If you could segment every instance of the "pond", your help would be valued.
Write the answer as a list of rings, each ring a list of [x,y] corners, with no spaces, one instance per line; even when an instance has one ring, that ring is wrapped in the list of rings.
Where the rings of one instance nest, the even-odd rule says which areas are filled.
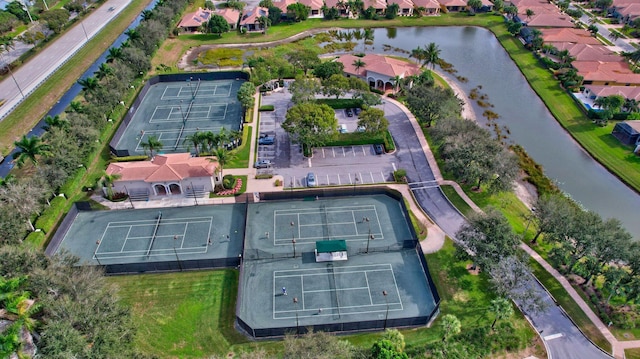
[[[640,223],[637,219],[637,211],[640,207],[640,196],[590,157],[557,122],[531,88],[524,77],[492,33],[486,29],[474,27],[417,27],[415,28],[375,29],[373,44],[367,46],[366,51],[407,56],[393,50],[385,51],[389,46],[407,51],[434,41],[441,50],[440,57],[455,67],[457,75],[469,79],[466,83],[457,81],[457,85],[468,94],[475,88],[482,86],[480,92],[488,95],[488,101],[494,105],[491,110],[499,114],[498,124],[509,127],[509,141],[522,145],[533,159],[544,167],[546,175],[555,180],[560,188],[583,206],[600,214],[605,218],[618,218],[636,239],[640,241]],[[475,113],[480,114],[485,110],[474,103]],[[363,42],[359,41],[356,50],[362,50]],[[484,122],[485,118],[478,118],[479,122]]]

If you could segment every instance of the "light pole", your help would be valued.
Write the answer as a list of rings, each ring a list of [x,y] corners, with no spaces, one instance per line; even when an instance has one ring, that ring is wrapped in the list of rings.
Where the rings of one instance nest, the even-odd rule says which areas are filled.
[[[292,176],[290,183],[290,196],[293,197],[292,192],[293,194],[294,180]]]
[[[366,251],[367,255],[369,252],[369,247],[370,241],[375,239],[373,234],[370,233],[368,237]]]
[[[296,327],[296,336],[299,336],[299,327],[298,308],[298,299],[299,298],[295,297],[293,298],[293,302],[295,306]]]
[[[10,76],[11,76],[19,91],[23,99],[25,96],[19,84],[12,71],[9,63],[7,62],[6,62],[5,66],[6,65],[8,72],[9,70]],[[2,57],[2,61],[5,62],[4,57],[3,55]],[[1,56],[1,51],[0,54]]]
[[[295,222],[291,221],[290,223],[292,235],[293,254],[294,259],[296,256],[296,246],[295,248],[296,242],[294,234],[294,230]]]
[[[192,181],[190,182],[191,186],[192,193],[195,203],[195,205],[198,206],[198,204],[196,196],[195,187],[193,185]]]
[[[359,181],[359,179],[357,175],[353,176],[355,177],[353,184],[353,188],[354,194],[355,194],[357,182]]]
[[[193,77],[190,77],[190,78],[186,80],[188,84],[188,86],[192,95],[192,101],[195,98],[192,86],[191,85]]]
[[[174,235],[173,240],[173,247],[174,253],[176,257],[178,265],[179,265],[180,271],[183,271],[180,260],[179,259],[176,248],[176,244],[175,244],[178,239],[178,236],[176,235]]]
[[[80,21],[81,26],[85,35],[86,39],[89,40],[88,35],[84,26],[83,21]]]
[[[383,290],[382,293],[385,299],[386,305],[386,311],[384,323],[384,330],[386,330],[387,326],[387,322],[389,310],[389,305],[387,297],[388,294],[386,290]]]

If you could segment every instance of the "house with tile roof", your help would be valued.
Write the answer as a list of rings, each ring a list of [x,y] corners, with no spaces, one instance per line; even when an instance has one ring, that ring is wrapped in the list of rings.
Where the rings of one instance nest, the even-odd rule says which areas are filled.
[[[613,95],[619,95],[626,99],[633,99],[640,102],[640,86],[614,86],[592,85],[586,85],[582,93],[590,99],[594,100],[600,97],[607,97]]]
[[[436,0],[413,0],[414,7],[414,11],[418,11],[418,10],[422,11],[422,15],[439,15],[440,11],[440,3]]]
[[[547,28],[551,27],[560,28],[572,28],[575,26],[571,17],[568,15],[557,12],[551,12],[547,13],[536,14],[528,18],[525,16],[519,15],[521,22],[531,27],[543,27]]]
[[[299,0],[298,2],[302,4],[303,4],[309,8],[309,18],[322,18],[324,15],[322,9],[325,5],[323,0]]]
[[[387,0],[387,5],[396,4],[399,6],[397,15],[400,16],[412,16],[413,14],[414,9],[414,5],[412,1],[410,0]]]
[[[119,162],[111,163],[106,170],[106,174],[120,176],[113,184],[113,191],[123,193],[146,193],[152,196],[179,196],[192,195],[196,193],[203,195],[214,190],[215,185],[223,183],[218,173],[218,165],[214,157],[193,157],[188,153],[178,153],[157,155],[150,161]]]
[[[592,36],[591,33],[583,29],[569,28],[545,28],[539,29],[542,34],[541,36],[545,44],[551,44],[557,47],[556,44],[565,43],[601,45],[601,43],[598,39]]]
[[[259,17],[268,17],[269,12],[267,8],[261,7],[257,7],[253,8],[247,9],[246,10],[241,19],[239,24],[239,28],[244,29],[249,32],[253,32],[264,31],[264,27],[259,22]]]
[[[273,0],[273,5],[278,8],[282,11],[282,16],[284,17],[286,16],[287,8],[288,6],[297,2],[296,0],[275,0],[274,2]]]
[[[569,53],[574,60],[575,61],[587,61],[610,62],[617,62],[625,60],[621,56],[611,51],[605,46],[601,44],[596,45],[567,43],[560,43],[555,45],[554,45],[558,51],[568,50]]]
[[[608,11],[611,16],[616,18],[622,23],[631,23],[636,19],[640,17],[640,3],[636,0],[614,0],[612,6]]]
[[[358,57],[350,54],[339,56],[336,60],[344,65],[344,73],[347,77],[352,76],[358,77],[366,81],[370,87],[385,91],[393,89],[395,77],[404,78],[422,73],[420,66],[414,63],[388,57],[372,54],[368,54],[363,57]],[[353,62],[360,59],[365,65],[357,69]]]
[[[640,86],[640,74],[636,74],[629,68],[628,63],[624,61],[614,62],[582,61],[575,61],[571,64],[577,71],[578,75],[583,76],[583,85],[627,86]]]
[[[467,1],[463,0],[438,0],[441,6],[441,10],[445,12],[457,12],[465,10],[467,7]]]
[[[199,8],[196,12],[190,13],[185,14],[182,18],[177,27],[184,30],[184,31],[193,32],[199,31],[201,27],[207,23],[210,19],[213,12],[212,10]]]
[[[386,10],[387,4],[385,0],[364,0],[364,5],[363,7],[365,10],[372,6],[375,10],[377,15],[378,14],[384,14],[385,10]]]
[[[215,14],[222,16],[226,21],[229,25],[231,30],[235,30],[237,28],[238,24],[241,14],[241,12],[235,9],[229,8],[226,8],[222,9],[216,9]]]

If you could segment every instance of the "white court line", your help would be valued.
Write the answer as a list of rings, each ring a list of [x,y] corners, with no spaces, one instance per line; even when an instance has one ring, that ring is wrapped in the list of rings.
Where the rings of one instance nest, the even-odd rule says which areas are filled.
[[[280,270],[274,271],[274,273],[281,272],[293,272],[297,274],[292,274],[276,275],[277,278],[284,278],[301,276],[309,276],[326,275],[326,268],[311,268],[309,269],[302,269]],[[373,267],[380,267],[380,269],[371,269],[355,270],[357,269],[350,270],[340,271],[335,274],[349,274],[367,272],[371,272],[392,271],[391,264],[373,264],[371,265],[356,265],[352,266],[336,267],[341,269],[350,268]],[[317,271],[317,273],[308,273],[298,274],[295,272],[304,272],[307,271]],[[388,267],[390,268],[383,268]]]
[[[278,209],[274,210],[274,215],[287,215],[287,211],[291,214],[310,214],[323,213],[326,211],[316,208],[309,208],[307,209],[303,208],[298,209]],[[376,210],[376,205],[360,205],[358,206],[347,206],[325,207],[327,208],[326,212],[339,212],[354,210]]]
[[[309,290],[302,292],[305,293],[320,293],[338,291],[345,291],[354,290],[367,289],[371,289],[368,287],[349,287],[347,288],[343,288],[315,290]]]
[[[120,252],[124,252],[124,249],[128,240],[130,232],[133,227],[134,226],[130,226],[127,232],[127,235],[126,235],[121,249]]]
[[[304,283],[303,276],[298,276],[300,277],[301,287],[301,294],[302,306],[302,310],[305,310],[305,306],[304,295],[303,295],[305,291],[304,290]]]
[[[186,223],[184,229],[182,237],[181,246],[180,248],[181,250],[184,246],[184,241],[186,237],[186,234],[189,223]],[[208,246],[208,243],[207,244]]]
[[[369,172],[371,179],[372,183],[375,183],[375,180],[372,172]]]
[[[352,212],[352,218],[355,231],[356,235],[359,235],[357,227],[357,223],[355,218],[355,214],[353,210]]]

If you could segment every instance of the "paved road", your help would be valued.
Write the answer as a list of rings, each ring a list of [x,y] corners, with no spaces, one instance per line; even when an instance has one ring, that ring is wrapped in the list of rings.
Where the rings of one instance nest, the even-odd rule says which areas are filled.
[[[0,98],[7,100],[0,108],[0,121],[6,117],[15,107],[23,101],[28,101],[28,97],[35,89],[79,50],[86,42],[90,38],[94,36],[109,22],[114,18],[129,4],[131,0],[108,0],[99,8],[95,10],[79,24],[70,29],[13,73],[13,79],[10,75],[0,83]]]
[[[602,36],[613,43],[621,50],[625,52],[633,52],[637,50],[630,44],[628,39],[620,38],[614,41],[609,37],[611,33],[607,27],[602,24],[598,22],[593,23],[598,29],[598,34]],[[588,26],[590,23],[591,19],[588,15],[584,14],[579,20]],[[576,9],[576,7],[572,4],[570,8]]]

